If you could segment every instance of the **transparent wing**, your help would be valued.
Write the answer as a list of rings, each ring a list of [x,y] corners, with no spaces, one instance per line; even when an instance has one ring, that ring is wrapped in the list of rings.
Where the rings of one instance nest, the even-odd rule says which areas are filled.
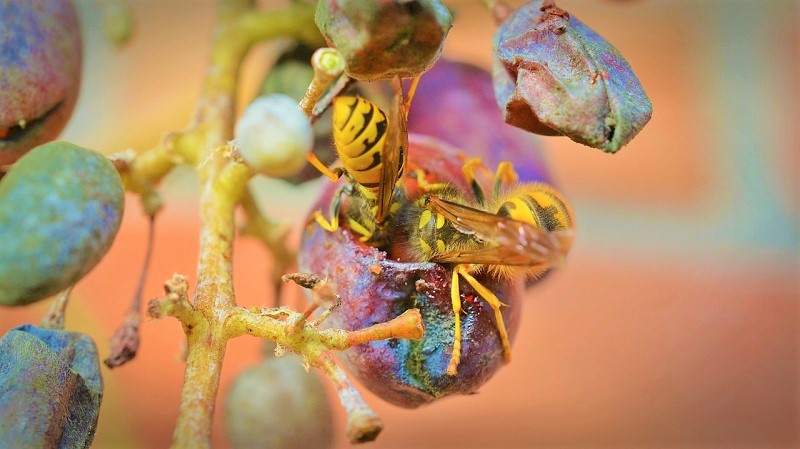
[[[406,164],[408,144],[407,117],[405,109],[401,80],[397,78],[392,82],[395,92],[389,118],[389,128],[385,145],[382,150],[382,169],[381,178],[378,190],[378,206],[376,216],[376,221],[381,224],[389,213],[395,185],[402,175]]]
[[[552,266],[560,266],[572,243],[575,234],[572,230],[558,231],[546,231],[524,222],[518,221],[442,199],[433,195],[428,198],[427,207],[432,211],[445,217],[462,233],[472,235],[486,242],[486,246],[476,249],[463,249],[457,248],[437,254],[435,261],[446,263],[477,263],[511,265],[533,265],[544,264]]]

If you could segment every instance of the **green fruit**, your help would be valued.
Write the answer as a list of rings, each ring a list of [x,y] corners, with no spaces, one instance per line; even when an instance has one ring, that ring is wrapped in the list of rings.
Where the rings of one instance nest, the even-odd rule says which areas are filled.
[[[282,449],[305,448],[325,449],[333,447],[332,415],[327,395],[322,380],[315,370],[308,372],[302,367],[302,358],[292,353],[279,358],[268,356],[267,360],[244,371],[236,379],[227,397],[225,408],[225,418],[227,434],[233,448],[238,449]]]
[[[101,154],[64,142],[52,142],[35,148],[21,158],[0,182],[0,305],[11,306],[24,305],[50,296],[74,284],[97,264],[110,247],[119,228],[124,206],[124,193],[119,175],[111,163]]]

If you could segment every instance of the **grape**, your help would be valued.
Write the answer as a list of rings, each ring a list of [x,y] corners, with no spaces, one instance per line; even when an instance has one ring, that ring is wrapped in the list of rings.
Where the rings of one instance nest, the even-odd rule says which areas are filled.
[[[111,246],[120,224],[124,203],[123,190],[118,172],[105,157],[95,152],[64,142],[52,142],[37,147],[21,158],[0,182],[0,244],[0,305],[24,305],[52,295],[74,284],[95,266]]]
[[[337,49],[346,60],[345,72],[350,76],[360,80],[388,79],[395,76],[408,77],[419,76],[433,64],[439,56],[446,36],[452,25],[452,18],[446,6],[440,0],[416,0],[412,2],[345,0],[320,0],[317,4],[315,21],[329,45]]]
[[[79,333],[44,329],[31,325],[23,325],[8,332],[0,341],[0,447],[22,449],[47,448],[82,449],[90,447],[97,424],[103,389],[96,346],[88,336]]]
[[[480,68],[466,63],[452,61],[441,58],[420,80],[408,119],[408,130],[412,132],[436,137],[473,154],[482,156],[485,164],[493,169],[502,161],[513,160],[521,181],[551,182],[542,151],[541,138],[510,125],[504,123],[494,95],[491,74]]]
[[[70,117],[77,98],[81,78],[82,46],[79,23],[71,0],[26,0],[22,1],[0,1],[0,165],[12,163],[31,148],[55,138],[63,128]]]
[[[299,269],[329,279],[336,287],[342,302],[326,323],[333,327],[354,330],[390,320],[410,308],[420,308],[426,332],[422,340],[385,340],[357,346],[344,351],[343,360],[349,372],[371,391],[388,402],[405,407],[415,407],[452,394],[472,394],[504,364],[502,350],[492,309],[475,294],[464,300],[462,361],[455,376],[446,375],[453,344],[453,313],[450,295],[450,269],[435,263],[407,263],[391,259],[402,251],[391,249],[390,254],[362,243],[346,228],[331,234],[314,224],[309,233],[304,233],[298,258]],[[464,191],[468,188],[461,173],[462,153],[436,139],[410,135],[409,168],[419,167],[450,181]],[[523,282],[504,282],[484,276],[477,276],[479,280],[507,305],[502,311],[511,339],[515,335],[522,306]],[[312,210],[320,208],[326,211],[336,185],[325,190]]]
[[[314,141],[313,131],[308,118],[291,97],[281,94],[272,94],[258,98],[250,103],[236,125],[236,146],[239,153],[247,164],[257,172],[274,177],[293,177],[306,165],[305,155],[311,151]]]
[[[280,449],[307,448],[326,449],[333,446],[332,415],[328,398],[321,379],[315,370],[306,372],[302,365],[302,359],[293,353],[279,358],[268,355],[266,360],[243,371],[236,379],[228,395],[225,408],[225,418],[227,434],[234,449]]]

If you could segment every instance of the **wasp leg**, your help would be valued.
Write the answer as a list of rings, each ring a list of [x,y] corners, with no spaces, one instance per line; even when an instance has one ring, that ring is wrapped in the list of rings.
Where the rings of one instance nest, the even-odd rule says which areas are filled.
[[[373,236],[373,232],[368,229],[363,225],[354,219],[350,218],[348,222],[350,229],[362,237],[359,238],[361,242],[368,242]]]
[[[414,77],[409,90],[407,98],[404,104],[405,113],[407,115],[410,109],[412,101],[416,91],[420,78],[419,76]]]
[[[456,375],[458,366],[460,362],[461,350],[461,302],[458,273],[458,266],[453,271],[451,283],[451,298],[454,315],[454,337],[453,348],[450,361],[446,373],[449,375]]]
[[[484,167],[482,159],[478,157],[471,157],[462,166],[462,171],[471,189],[478,204],[484,205],[486,200],[484,192],[477,180],[475,174],[475,169]]]
[[[498,299],[496,295],[485,287],[470,274],[466,265],[458,265],[455,269],[475,290],[490,306],[494,311],[497,326],[503,350],[504,358],[506,363],[510,362],[511,352],[510,342],[500,309],[504,304]]]
[[[518,181],[518,175],[514,169],[513,164],[508,161],[504,161],[499,164],[495,174],[493,188],[493,193],[494,197],[498,196],[502,187],[512,185]]]
[[[332,170],[328,167],[313,153],[308,153],[306,157],[307,161],[316,168],[324,175],[328,177],[332,182],[337,182],[344,172],[343,168],[336,168]]]
[[[307,221],[306,225],[309,225],[315,221],[325,230],[329,232],[336,232],[339,228],[339,214],[341,206],[341,200],[342,194],[346,189],[347,185],[344,185],[335,192],[330,205],[330,221],[325,219],[321,210],[318,210],[311,214]]]
[[[427,193],[438,191],[444,189],[449,185],[446,183],[429,183],[426,179],[424,171],[418,168],[415,172],[417,183],[421,190]]]

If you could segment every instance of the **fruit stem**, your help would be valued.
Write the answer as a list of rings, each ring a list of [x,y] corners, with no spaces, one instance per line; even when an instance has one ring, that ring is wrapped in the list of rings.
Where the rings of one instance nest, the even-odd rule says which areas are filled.
[[[283,10],[255,11],[252,0],[221,0],[211,50],[211,57],[192,122],[186,131],[169,136],[163,144],[135,158],[130,168],[128,187],[145,194],[179,162],[195,163],[202,182],[200,198],[201,236],[197,286],[192,304],[174,303],[173,311],[183,323],[188,342],[187,364],[179,414],[171,447],[199,449],[210,448],[211,428],[220,375],[228,337],[223,327],[235,304],[232,277],[232,260],[234,229],[234,209],[245,192],[246,184],[252,173],[246,166],[232,159],[227,143],[233,136],[235,104],[240,66],[250,47],[256,42],[284,36],[306,41],[322,40],[313,24],[314,6],[297,3]]]
[[[69,288],[60,293],[54,300],[47,314],[43,318],[41,324],[42,328],[54,330],[63,330],[64,328],[65,313],[69,300],[72,289],[70,286]]]

